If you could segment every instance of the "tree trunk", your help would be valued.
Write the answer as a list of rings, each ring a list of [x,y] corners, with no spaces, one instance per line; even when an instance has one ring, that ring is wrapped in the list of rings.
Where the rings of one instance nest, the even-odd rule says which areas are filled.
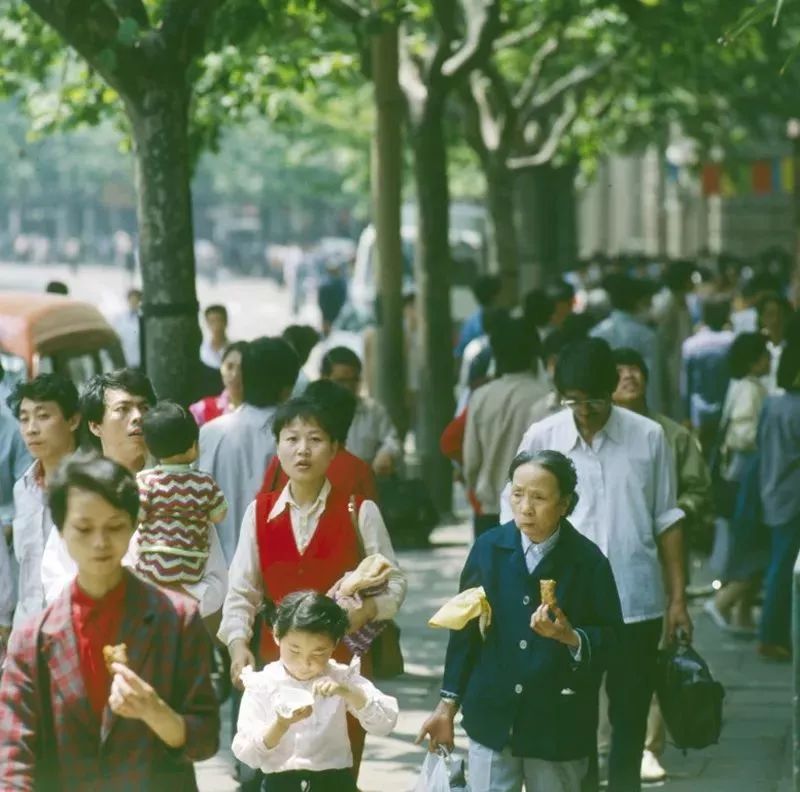
[[[518,281],[519,271],[519,254],[515,216],[514,173],[508,168],[506,151],[502,151],[489,158],[484,169],[487,186],[487,204],[492,226],[491,242],[494,248],[493,257],[497,263],[500,276],[503,282],[504,304],[513,305],[519,301]]]
[[[397,27],[386,26],[372,41],[372,67],[376,112],[376,134],[373,147],[372,185],[378,267],[378,291],[381,302],[377,339],[378,343],[377,382],[379,399],[386,407],[396,427],[403,436],[408,428],[406,396],[406,372],[403,323],[403,300],[402,296],[403,258],[401,234],[402,168],[403,164],[402,133],[404,105],[398,79],[399,61]]]
[[[792,141],[793,189],[792,205],[795,234],[794,266],[790,282],[790,289],[789,296],[795,308],[800,307],[800,138],[794,137]]]
[[[126,110],[132,126],[136,172],[140,264],[143,284],[143,329],[145,337],[145,369],[159,397],[187,404],[194,398],[199,364],[200,331],[198,326],[190,183],[190,167],[188,137],[188,91],[179,79],[173,84],[150,86],[135,100],[127,99]]]
[[[453,333],[450,304],[449,190],[447,168],[447,151],[443,124],[444,112],[444,96],[436,96],[429,85],[429,95],[424,112],[412,129],[412,142],[415,158],[414,164],[418,206],[418,236],[415,270],[419,319],[419,339],[423,369],[420,384],[418,430],[418,446],[424,477],[436,505],[444,513],[452,508],[452,471],[449,463],[440,452],[439,441],[443,429],[452,418],[454,407],[453,384]]]

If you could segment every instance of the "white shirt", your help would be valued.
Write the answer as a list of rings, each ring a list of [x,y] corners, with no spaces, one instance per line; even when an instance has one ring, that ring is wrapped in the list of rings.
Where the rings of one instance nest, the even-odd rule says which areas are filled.
[[[232,745],[233,754],[246,765],[257,768],[268,774],[295,770],[316,771],[350,768],[353,760],[347,730],[346,713],[354,715],[368,733],[384,736],[392,732],[398,717],[398,704],[395,698],[382,693],[355,669],[330,660],[326,676],[357,688],[366,696],[367,702],[363,708],[354,711],[341,696],[315,697],[312,716],[291,725],[278,744],[269,750],[264,744],[263,737],[276,720],[276,702],[282,689],[293,688],[310,692],[318,678],[306,681],[296,680],[288,674],[280,660],[269,664],[260,673],[247,669],[241,674],[245,689],[240,706],[236,733]]]
[[[117,317],[113,324],[114,328],[119,336],[126,363],[130,367],[139,367],[141,363],[140,334],[140,321],[138,313],[129,310]]]
[[[28,617],[41,611],[45,605],[45,600],[41,572],[43,554],[46,543],[53,529],[53,523],[45,494],[37,478],[39,462],[35,462],[16,483],[13,490],[15,514],[13,522],[13,537],[14,553],[19,567],[18,586],[18,599],[13,623],[16,628]]]
[[[387,411],[383,405],[369,398],[363,398],[358,401],[354,418],[349,430],[345,446],[347,450],[371,465],[379,451],[388,451],[396,460],[400,457],[402,451],[399,438],[395,427]]]
[[[631,623],[662,617],[665,607],[665,595],[656,539],[685,516],[676,504],[676,481],[675,466],[662,428],[652,420],[617,407],[612,407],[610,418],[590,447],[579,434],[571,410],[564,410],[531,426],[523,437],[518,450],[532,452],[548,449],[559,451],[572,459],[577,471],[579,501],[569,519],[576,529],[599,546],[610,562],[618,588],[625,623]],[[502,498],[501,523],[512,519],[507,485]]]
[[[227,564],[216,528],[213,524],[210,528],[209,557],[201,580],[196,583],[183,585],[187,593],[198,602],[198,606],[201,617],[206,617],[219,611],[223,603],[228,583]],[[70,555],[59,531],[53,529],[45,546],[41,566],[41,580],[47,605],[53,602],[72,581],[78,573],[77,565]],[[133,535],[122,564],[135,572],[138,555],[138,530]]]
[[[223,614],[218,636],[227,647],[236,639],[250,640],[255,616],[266,595],[260,564],[256,535],[256,509],[254,501],[248,508],[242,523],[239,541],[229,572],[229,588],[223,607]],[[359,510],[358,525],[365,553],[369,555],[379,553],[389,560],[396,569],[389,576],[386,593],[373,597],[377,610],[376,620],[389,620],[396,614],[405,597],[407,586],[406,576],[400,568],[386,527],[377,505],[372,501],[364,500]],[[303,510],[295,503],[287,485],[275,503],[268,518],[273,519],[289,506],[293,533],[300,552],[304,551],[316,531],[331,489],[330,482],[326,481],[315,503]]]
[[[15,608],[16,594],[14,584],[14,578],[10,552],[4,536],[0,530],[0,626],[5,627],[11,626],[13,613]]]
[[[228,511],[225,518],[217,526],[226,560],[230,564],[236,549],[241,524],[248,506],[254,499],[260,489],[267,466],[276,449],[271,427],[276,407],[258,408],[248,404],[243,404],[233,412],[225,414],[202,426],[199,435],[199,458],[197,467],[213,476],[222,490],[228,503]]]
[[[210,340],[204,338],[200,348],[200,359],[203,364],[211,368],[218,369],[222,366],[222,358],[227,345],[226,343],[218,350],[212,347]]]

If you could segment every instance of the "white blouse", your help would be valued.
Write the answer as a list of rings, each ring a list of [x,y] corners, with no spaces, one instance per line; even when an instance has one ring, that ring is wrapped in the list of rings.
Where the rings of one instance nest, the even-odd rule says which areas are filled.
[[[256,510],[254,501],[247,509],[242,524],[238,543],[229,571],[229,588],[225,600],[218,636],[227,647],[236,639],[251,640],[254,618],[266,595],[260,564],[256,535]],[[404,600],[407,587],[407,577],[399,567],[393,546],[378,506],[372,501],[366,500],[361,503],[358,518],[358,527],[366,555],[379,553],[389,560],[395,568],[388,578],[386,593],[374,597],[378,620],[392,619]],[[288,506],[293,533],[299,552],[303,553],[314,536],[331,490],[330,482],[326,480],[316,501],[309,507],[302,508],[293,500],[288,483],[277,499],[269,516],[272,520]]]
[[[330,660],[326,676],[359,689],[368,700],[363,708],[354,711],[339,695],[315,698],[311,716],[290,726],[278,744],[269,750],[264,743],[264,736],[276,719],[276,706],[282,690],[289,688],[301,689],[311,693],[314,684],[320,677],[306,681],[296,680],[288,674],[280,661],[269,663],[260,673],[247,668],[241,673],[245,689],[238,716],[237,731],[232,744],[233,754],[246,765],[270,773],[298,770],[315,771],[349,768],[353,762],[346,722],[346,712],[354,715],[369,734],[386,735],[392,731],[398,718],[398,704],[395,698],[381,693],[373,684],[358,673],[357,665],[347,666]]]

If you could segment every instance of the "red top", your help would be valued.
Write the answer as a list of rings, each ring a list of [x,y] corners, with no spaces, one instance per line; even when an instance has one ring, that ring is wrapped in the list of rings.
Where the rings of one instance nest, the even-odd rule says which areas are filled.
[[[122,581],[102,598],[97,600],[85,593],[78,585],[77,580],[73,581],[71,595],[71,617],[77,644],[80,667],[91,709],[100,721],[110,693],[111,679],[103,658],[103,647],[115,643],[121,625],[126,587],[126,580],[124,575]]]
[[[349,494],[332,488],[317,528],[308,546],[302,554],[298,550],[292,529],[289,505],[271,521],[267,519],[280,493],[259,494],[256,499],[256,537],[261,571],[266,595],[276,604],[292,592],[310,589],[326,594],[345,573],[354,570],[362,558],[348,507]],[[261,645],[262,659],[267,662],[278,658],[277,648],[271,634],[267,630]],[[350,655],[342,641],[333,656],[338,660],[348,663]],[[356,509],[360,508],[361,502],[357,500]]]
[[[363,500],[378,501],[377,489],[373,472],[369,465],[363,460],[341,447],[332,460],[326,472],[326,476],[334,489]],[[277,492],[282,491],[288,481],[288,477],[280,467],[278,456],[272,456],[266,471],[260,493]]]
[[[440,438],[440,449],[444,456],[459,465],[463,465],[463,449],[467,417],[467,407],[462,412],[450,421],[444,429]]]

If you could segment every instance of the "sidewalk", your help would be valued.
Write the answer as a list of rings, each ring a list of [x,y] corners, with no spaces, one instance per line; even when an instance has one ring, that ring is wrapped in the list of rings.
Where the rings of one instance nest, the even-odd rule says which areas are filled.
[[[726,689],[725,718],[721,743],[703,751],[689,753],[686,757],[670,746],[662,760],[669,773],[668,781],[653,786],[674,792],[791,792],[791,748],[792,666],[766,663],[757,657],[754,643],[723,636],[702,611],[700,601],[691,605],[695,626],[695,645]],[[424,756],[422,749],[412,744],[421,724],[436,704],[448,633],[426,627],[427,618],[457,590],[457,581],[471,537],[471,527],[466,524],[439,527],[433,536],[434,546],[428,550],[400,552],[400,560],[409,577],[409,595],[398,617],[407,671],[402,678],[381,684],[381,688],[399,698],[401,712],[396,731],[388,738],[369,737],[358,785],[363,792],[411,792]],[[230,775],[230,736],[226,727],[219,756],[198,766],[200,792],[226,792],[237,788]],[[463,731],[457,738],[457,746],[463,752],[467,743]],[[227,707],[223,717],[228,722]]]

